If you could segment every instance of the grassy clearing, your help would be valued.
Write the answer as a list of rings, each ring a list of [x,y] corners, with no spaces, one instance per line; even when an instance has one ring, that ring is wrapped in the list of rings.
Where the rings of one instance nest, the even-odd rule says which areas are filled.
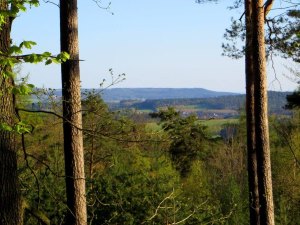
[[[199,122],[206,126],[209,132],[210,133],[215,134],[219,133],[219,132],[225,124],[237,124],[239,121],[239,119],[212,119],[210,120],[199,120]]]
[[[152,113],[153,111],[154,110],[146,109],[138,109],[137,112],[142,113]]]
[[[217,119],[203,120],[199,120],[201,123],[209,127],[220,127],[224,125],[225,124],[232,124],[230,123],[237,124],[239,120],[240,119],[234,119],[230,118],[232,119]]]
[[[218,134],[225,124],[237,124],[239,121],[239,119],[213,119],[209,120],[199,120],[200,123],[206,126],[207,126],[208,132],[212,134]],[[149,122],[147,123],[146,124],[146,129],[149,131],[159,131],[162,129],[161,125],[160,125],[155,122]]]

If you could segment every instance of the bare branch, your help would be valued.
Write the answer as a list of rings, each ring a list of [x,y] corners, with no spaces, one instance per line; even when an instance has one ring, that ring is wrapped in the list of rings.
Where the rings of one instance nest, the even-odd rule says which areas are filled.
[[[101,9],[103,9],[109,12],[110,13],[112,14],[110,15],[114,15],[114,13],[110,11],[111,2],[109,2],[107,6],[103,7],[105,6],[102,6],[102,1],[100,0],[91,0],[95,2],[97,6]]]
[[[59,8],[60,8],[59,4],[52,1],[47,0],[43,0],[45,4],[46,3],[49,3],[54,5],[58,7]]]
[[[217,222],[223,221],[229,218],[230,218],[230,217],[234,211],[235,210],[231,210],[228,214],[220,218],[213,220],[210,221],[206,223],[201,224],[203,225],[214,224],[217,224]]]
[[[192,216],[193,216],[196,211],[195,209],[192,213],[185,218],[177,222],[172,223],[172,225],[176,225],[184,222],[190,218]]]
[[[163,208],[161,206],[166,200],[171,199],[174,194],[174,187],[173,190],[170,194],[171,195],[169,195],[162,200],[157,207],[154,214],[148,219],[141,224],[143,224],[150,221],[158,215],[158,213],[159,209]]]

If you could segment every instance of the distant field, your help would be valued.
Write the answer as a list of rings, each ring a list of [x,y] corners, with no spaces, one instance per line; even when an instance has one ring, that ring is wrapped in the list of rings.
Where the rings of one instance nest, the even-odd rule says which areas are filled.
[[[206,98],[179,98],[165,99],[167,98],[159,99],[151,99],[145,98],[145,100],[126,100],[120,101],[119,105],[115,103],[114,108],[120,109],[127,108],[132,108],[138,110],[149,110],[156,111],[160,109],[166,109],[167,107],[171,107],[175,108],[180,111],[186,115],[192,114],[193,113],[197,114],[199,118],[207,119],[212,118],[234,118],[238,117],[240,112],[244,110],[245,104],[245,95],[232,95],[228,96],[222,96]],[[286,103],[286,95],[290,93],[286,92],[276,92],[268,91],[268,98],[269,114],[284,115],[288,115],[289,111],[285,110],[283,108]]]
[[[209,127],[217,127],[217,126],[221,127],[222,125],[231,123],[232,124],[237,124],[239,120],[240,119],[235,119],[229,118],[231,119],[217,119],[203,120],[199,120],[201,123]]]
[[[221,113],[233,113],[237,111],[238,110],[230,109],[209,109],[209,108],[198,105],[177,105],[173,107],[177,109],[177,110],[189,112],[196,112],[200,111],[204,112]]]
[[[206,126],[207,126],[208,132],[212,134],[218,134],[221,129],[222,129],[223,125],[228,124],[237,124],[239,120],[237,119],[212,119],[210,120],[199,120],[200,123]],[[150,131],[157,131],[161,130],[161,126],[154,122],[150,122],[146,124],[146,129]]]
[[[178,105],[173,107],[175,108],[182,111],[186,110],[189,111],[187,110],[195,111],[193,110],[198,111],[199,109],[200,108],[196,105]]]
[[[136,110],[137,112],[144,113],[152,113],[153,111],[154,110],[146,109],[140,109]]]
[[[216,134],[219,133],[219,132],[225,124],[237,124],[239,120],[240,119],[212,119],[210,120],[199,120],[203,125],[207,126],[208,131],[212,134]]]

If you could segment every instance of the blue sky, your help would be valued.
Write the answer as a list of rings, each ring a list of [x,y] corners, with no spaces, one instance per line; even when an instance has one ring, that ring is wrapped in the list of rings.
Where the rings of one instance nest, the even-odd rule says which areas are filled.
[[[82,88],[97,88],[103,79],[111,80],[108,71],[111,67],[116,75],[126,73],[126,80],[114,87],[188,87],[192,88],[199,87],[214,90],[224,91],[245,92],[244,59],[234,60],[221,56],[222,51],[221,46],[223,41],[222,37],[226,27],[230,26],[230,17],[242,15],[242,11],[229,11],[226,3],[212,4],[196,4],[194,0],[112,0],[110,11],[114,13],[114,15],[97,7],[93,0],[78,0],[79,21],[80,58],[84,60],[81,64],[81,72]],[[41,3],[40,7],[30,9],[16,20],[13,29],[13,40],[17,43],[23,40],[32,40],[38,43],[33,52],[51,51],[54,55],[59,52],[59,9],[51,4]],[[22,65],[22,75],[29,74],[30,82],[40,87],[60,88],[60,65],[54,65],[46,66],[42,65]],[[269,89],[276,90],[293,90],[297,85],[285,78],[281,60],[276,60],[276,76],[269,65]],[[109,1],[102,1],[104,7]]]

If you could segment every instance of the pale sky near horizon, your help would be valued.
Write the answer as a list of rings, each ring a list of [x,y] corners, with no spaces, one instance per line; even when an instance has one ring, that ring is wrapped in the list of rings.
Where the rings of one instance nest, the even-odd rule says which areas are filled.
[[[92,0],[78,0],[79,21],[80,58],[84,60],[80,65],[82,85],[83,88],[98,88],[103,78],[110,80],[109,69],[113,69],[115,75],[126,73],[126,80],[113,87],[149,87],[204,88],[218,91],[245,92],[244,59],[236,60],[221,56],[222,51],[221,46],[225,29],[230,26],[230,17],[242,15],[242,11],[231,11],[227,9],[228,4],[223,3],[215,4],[196,4],[194,0],[112,0],[110,10],[114,15],[105,10],[99,9]],[[59,53],[59,8],[51,4],[46,4],[41,1],[41,7],[33,8],[22,14],[16,20],[13,26],[13,41],[17,43],[24,40],[31,40],[37,42],[39,46],[32,48],[34,52],[50,51],[54,54]],[[46,66],[42,65],[22,65],[22,75],[29,74],[29,82],[38,87],[61,88],[60,65]],[[268,71],[269,89],[279,91],[293,91],[297,85],[286,78],[283,74],[289,74],[283,68],[283,60],[277,60],[275,66],[277,71],[275,75],[270,64]],[[102,1],[104,7],[109,1]]]

